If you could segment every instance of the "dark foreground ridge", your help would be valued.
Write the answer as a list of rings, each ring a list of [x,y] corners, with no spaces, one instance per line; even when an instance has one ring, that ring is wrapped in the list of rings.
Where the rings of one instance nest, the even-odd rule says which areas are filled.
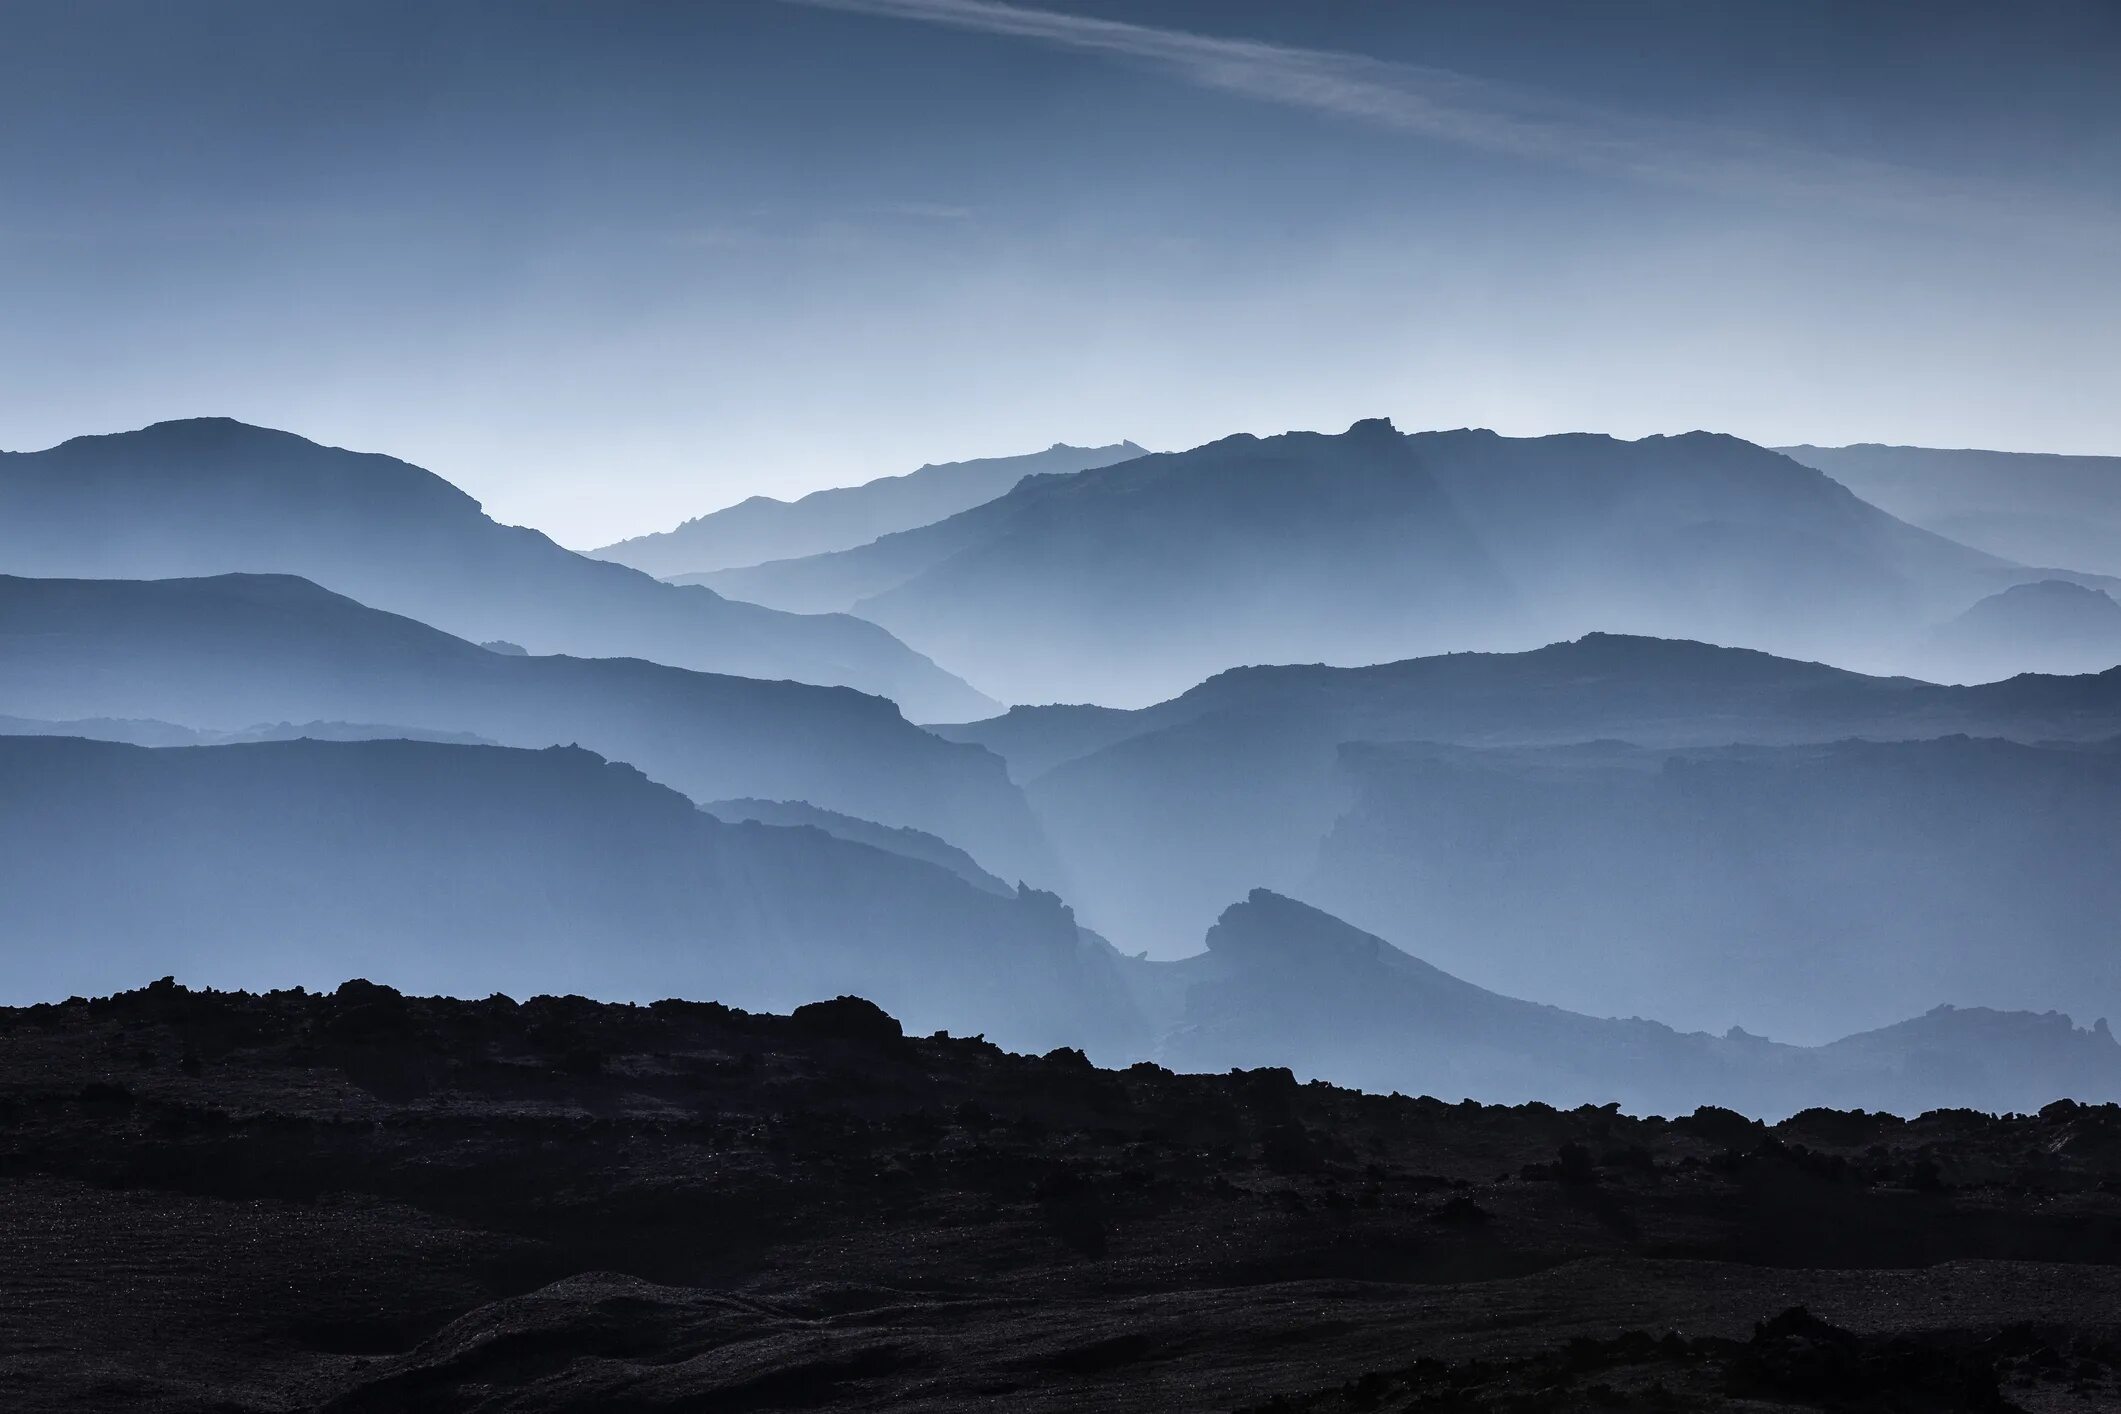
[[[1770,1127],[1713,1109],[1673,1120],[1366,1095],[1263,1070],[1206,1075],[1096,1070],[1073,1051],[1013,1056],[979,1039],[911,1038],[871,1004],[847,998],[768,1017],[690,1001],[631,1008],[567,998],[414,999],[359,981],[328,995],[193,992],[168,982],[113,998],[0,1011],[0,1405],[13,1410],[140,1408],[215,1410],[853,1409],[2094,1410],[2121,1401],[2121,1110],[2059,1102],[2032,1116],[1809,1111]]]

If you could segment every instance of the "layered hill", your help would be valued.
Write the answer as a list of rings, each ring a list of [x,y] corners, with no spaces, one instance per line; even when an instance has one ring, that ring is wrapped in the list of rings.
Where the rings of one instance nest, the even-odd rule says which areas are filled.
[[[2121,663],[2121,605],[2105,590],[2066,580],[2044,580],[2014,585],[1982,600],[1935,631],[1925,645],[1936,662],[1966,680],[1991,679],[2022,671],[2062,674],[2102,672]]]
[[[2046,1095],[2121,1096],[2121,1050],[2102,1027],[2079,1032],[2065,1018],[1949,1010],[1831,1047],[1804,1049],[1734,1032],[1719,1038],[1520,1001],[1467,983],[1321,911],[1259,889],[1223,913],[1197,956],[1167,964],[1127,958],[1082,929],[1054,895],[997,889],[940,865],[808,827],[724,822],[637,772],[577,748],[520,749],[389,740],[147,748],[75,738],[0,737],[0,888],[8,899],[12,956],[5,1001],[99,992],[128,971],[312,988],[351,966],[391,986],[644,1000],[675,992],[755,1008],[850,992],[879,997],[916,1029],[976,1032],[1031,1049],[1074,1046],[1114,1062],[1150,1057],[1184,1071],[1284,1065],[1305,1076],[1458,1099],[1606,1103],[1673,1112],[1713,1103],[1773,1116],[1819,1102],[1918,1108],[1949,1104],[2031,1109]]]
[[[74,738],[0,737],[0,894],[8,898],[10,1001],[102,991],[143,970],[256,986],[319,985],[350,970],[408,987],[473,992],[578,992],[621,1001],[687,993],[769,1008],[852,990],[883,998],[926,1029],[985,1030],[1040,1049],[1065,1042],[1106,1053],[1141,1043],[1110,951],[1082,938],[1067,910],[1049,894],[988,891],[934,865],[813,830],[721,822],[635,770],[574,747],[525,750],[388,740],[153,749]]]
[[[1305,895],[1353,922],[1417,942],[1429,958],[1476,981],[1606,1015],[1638,1011],[1689,1026],[1744,1027],[1810,1042],[1885,1024],[1943,1003],[2121,1015],[2121,968],[2112,956],[2110,920],[2121,907],[2121,755],[2111,745],[2045,746],[1959,737],[1926,741],[1673,751],[1608,744],[1549,749],[1472,751],[1428,745],[1347,746],[1342,757],[1351,803],[1317,844]]]
[[[892,702],[846,689],[700,673],[640,660],[508,655],[489,651],[418,622],[371,608],[286,575],[230,575],[190,580],[127,581],[0,579],[0,712],[34,719],[147,718],[215,731],[239,731],[259,722],[342,721],[392,723],[434,731],[463,732],[510,746],[584,745],[702,801],[738,797],[796,799],[892,825],[909,825],[974,845],[991,866],[1013,878],[1046,879],[1051,865],[1022,798],[991,753],[940,740],[908,724]]]
[[[848,551],[709,575],[702,581],[738,597],[803,611],[846,609],[885,625],[922,650],[975,669],[989,689],[1016,703],[1091,699],[1123,706],[1154,701],[1231,664],[1302,661],[1360,664],[1461,649],[1517,649],[1598,629],[1701,639],[1856,664],[1903,662],[1910,636],[2025,573],[2006,561],[1899,521],[1813,468],[1735,438],[1699,433],[1629,442],[1585,434],[1517,440],[1475,430],[1405,434],[1375,419],[1336,435],[1242,436],[1068,476],[1037,477],[962,515]]]
[[[790,502],[761,495],[686,522],[669,531],[630,538],[590,552],[597,558],[614,561],[662,577],[690,575],[854,548],[882,536],[939,521],[1004,494],[1026,475],[1069,474],[1146,455],[1144,448],[1127,441],[1097,448],[1057,444],[1039,453],[922,466],[912,473],[873,480],[858,486],[820,490]]]
[[[1734,1029],[1722,1035],[1683,1032],[1647,1019],[1614,1020],[1521,1000],[1473,985],[1323,911],[1264,889],[1222,913],[1198,957],[1158,966],[1183,979],[1158,1057],[1176,1070],[1214,1072],[1273,1061],[1299,1074],[1366,1089],[1496,1101],[1539,1099],[1560,1106],[1616,1102],[1626,1111],[1679,1113],[1707,1103],[1776,1118],[1813,1105],[1868,1107],[1906,1114],[1955,1105],[2004,1111],[2037,1109],[2046,1095],[2121,1096],[2121,1050],[2103,1021],[2081,1030],[2064,1015],[1940,1007],[1919,1018],[1815,1047],[1781,1044]]]
[[[294,435],[216,417],[163,423],[129,433],[77,438],[44,451],[0,454],[0,571],[36,577],[149,579],[254,572],[295,574],[377,608],[413,617],[472,641],[503,640],[534,652],[633,658],[734,675],[854,687],[897,700],[917,718],[935,719],[976,709],[981,696],[871,623],[843,615],[801,616],[728,601],[706,589],[665,585],[634,570],[569,552],[534,530],[497,524],[468,496],[436,475],[394,458],[322,446]]]
[[[1859,444],[1841,447],[1797,446],[1783,449],[1791,458],[1824,471],[1870,502],[1907,521],[2024,564],[2072,568],[2108,576],[2121,575],[2121,457],[2069,455]]]
[[[907,827],[887,826],[801,802],[741,799],[708,802],[701,808],[720,819],[732,822],[754,821],[768,825],[812,829],[939,866],[979,888],[1003,895],[1014,891],[1006,883],[980,866],[967,852],[934,835]]]
[[[1423,741],[1494,747],[1618,740],[1661,749],[1831,742],[1845,738],[1916,739],[1962,734],[2020,741],[2097,741],[2121,734],[2121,672],[2075,677],[2028,677],[1968,687],[1938,686],[1701,644],[1592,634],[1525,654],[1452,654],[1366,668],[1276,667],[1227,672],[1166,703],[1136,712],[1059,708],[1025,711],[943,732],[1006,750],[1071,878],[1070,896],[1091,924],[1123,946],[1169,956],[1188,949],[1228,900],[1257,885],[1301,890],[1327,834],[1354,801],[1340,750],[1345,743]],[[1398,920],[1357,918],[1394,937]]]

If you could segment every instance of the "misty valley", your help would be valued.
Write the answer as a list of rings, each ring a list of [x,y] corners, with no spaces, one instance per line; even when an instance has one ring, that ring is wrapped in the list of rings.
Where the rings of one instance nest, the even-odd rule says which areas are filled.
[[[2093,1414],[2121,1409],[2121,277],[2121,10],[2109,0],[1898,6],[1849,0],[1430,0],[1403,5],[1157,0],[0,0],[0,1410],[7,1414],[973,1414]]]
[[[10,1164],[32,1209],[107,1228],[120,1193],[182,1229],[231,1201],[353,1202],[341,1225],[277,1238],[279,1263],[414,1242],[406,1217],[475,1226],[431,1278],[371,1277],[418,1310],[313,1315],[336,1335],[275,1335],[274,1379],[337,1408],[479,1408],[490,1385],[570,1408],[618,1399],[597,1343],[542,1374],[454,1316],[469,1305],[568,1349],[627,1310],[673,1352],[798,1338],[706,1307],[699,1265],[786,1283],[869,1210],[970,1246],[925,1257],[948,1288],[980,1249],[1100,1329],[1098,1294],[1256,1281],[1548,1283],[1578,1260],[1736,1262],[1762,1320],[1803,1304],[1754,1250],[1803,1203],[1825,1224],[1915,1225],[1872,1250],[1803,1261],[1890,1269],[1918,1259],[2096,1260],[2121,1233],[2121,1052],[2105,1018],[2121,1014],[2121,636],[2101,573],[2013,561],[1892,516],[1798,459],[1728,438],[1519,440],[1359,426],[1154,455],[1131,445],[935,467],[794,503],[745,504],[588,558],[492,520],[442,479],[402,462],[208,418],[0,457],[0,887],[15,948],[1,985]],[[1226,1363],[1254,1309],[1188,1313],[1161,1335],[1094,1336],[1047,1396],[1161,1407],[1158,1386],[1089,1379],[1154,1357],[1246,1388],[1296,1390],[1344,1369],[1500,1409],[1524,1372],[1401,1373],[1374,1340],[1322,1344],[1270,1378]],[[934,1364],[989,1323],[938,1309],[888,1355],[864,1354],[851,1291],[791,1351],[715,1361],[647,1402],[744,1407],[746,1379],[792,1379],[790,1402],[852,1405],[924,1368],[947,1406],[1009,1381]],[[1741,1347],[1618,1349],[1584,1361],[1667,1387],[1823,1344],[1858,1364],[1943,1358],[1801,1324]],[[480,1175],[536,1137],[586,1146],[503,1222]],[[1233,1202],[1268,1226],[1176,1272],[1126,1274]],[[428,1132],[458,1154],[455,1187],[401,1175]],[[2078,1219],[2010,1217],[2025,1182],[2089,1205]],[[1771,1209],[1687,1236],[1681,1209],[1761,1201]],[[189,1397],[143,1365],[113,1379],[175,1408]],[[1576,1194],[1607,1235],[1552,1227]],[[868,1239],[855,1264],[905,1262],[897,1242]],[[1656,1278],[1647,1310],[1697,1300]],[[2060,1141],[2085,1176],[2030,1156]]]

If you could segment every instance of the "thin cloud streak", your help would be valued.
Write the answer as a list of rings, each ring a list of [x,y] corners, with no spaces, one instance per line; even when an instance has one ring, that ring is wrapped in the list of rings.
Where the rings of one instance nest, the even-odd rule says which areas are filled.
[[[930,24],[1154,64],[1202,88],[1338,117],[1461,147],[1724,196],[1811,206],[1827,205],[1900,218],[2056,232],[2058,222],[2101,232],[2110,230],[2111,213],[2094,210],[2058,212],[2051,197],[1975,188],[1904,166],[1793,147],[1749,134],[1698,124],[1625,114],[1443,69],[1344,53],[1222,37],[981,0],[783,0],[815,8]]]

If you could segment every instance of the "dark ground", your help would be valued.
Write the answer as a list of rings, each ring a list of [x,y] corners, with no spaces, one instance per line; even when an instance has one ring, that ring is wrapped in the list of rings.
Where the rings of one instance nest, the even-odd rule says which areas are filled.
[[[567,1000],[422,1001],[354,983],[332,996],[192,993],[165,985],[103,1001],[0,1012],[0,1408],[247,1410],[1278,1409],[1307,1410],[2080,1410],[2121,1408],[2121,1110],[2056,1104],[2037,1117],[1804,1115],[1768,1129],[1719,1111],[1671,1121],[1368,1096],[1261,1071],[1213,1077],[1094,1070],[1072,1053],[1020,1058],[976,1040],[908,1040],[865,1005],[835,1004],[782,1019],[681,1002],[634,1009]]]

